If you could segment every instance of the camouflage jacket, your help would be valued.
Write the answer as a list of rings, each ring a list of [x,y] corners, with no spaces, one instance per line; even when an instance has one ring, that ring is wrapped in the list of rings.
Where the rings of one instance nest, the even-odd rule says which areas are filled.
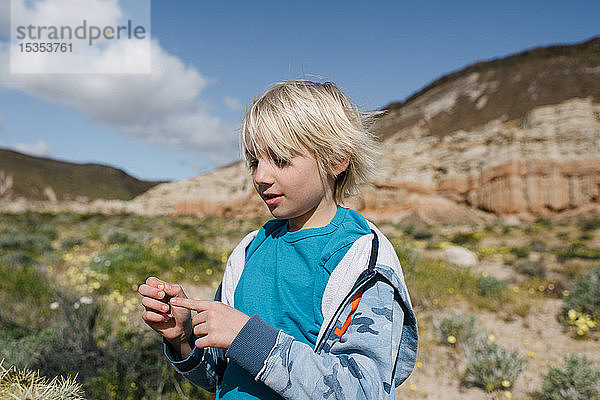
[[[395,399],[394,388],[400,385],[412,372],[416,359],[418,339],[417,324],[398,258],[390,242],[373,223],[368,222],[372,232],[356,240],[330,276],[322,298],[322,311],[324,319],[314,348],[271,326],[254,314],[245,325],[227,350],[213,348],[195,349],[186,360],[176,361],[170,347],[165,344],[165,353],[177,370],[193,383],[214,392],[220,384],[227,362],[234,360],[254,377],[287,399]],[[223,279],[215,299],[234,307],[234,292],[244,267],[245,249],[256,235],[255,231],[247,235],[233,251],[228,261]]]

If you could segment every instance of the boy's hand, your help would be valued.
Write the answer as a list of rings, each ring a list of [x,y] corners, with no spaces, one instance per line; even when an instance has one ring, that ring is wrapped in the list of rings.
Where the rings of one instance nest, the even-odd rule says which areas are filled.
[[[195,342],[195,346],[199,348],[214,347],[227,349],[242,328],[251,317],[229,306],[217,301],[203,301],[177,297],[170,299],[170,304],[176,308],[183,307],[189,310],[194,310],[199,313],[192,318],[193,332],[198,338]]]
[[[154,277],[149,277],[144,284],[139,286],[138,291],[142,296],[142,305],[146,308],[142,313],[142,318],[150,327],[163,336],[184,359],[188,356],[192,349],[193,343],[191,343],[193,336],[190,326],[190,321],[191,315],[189,309],[178,307],[170,307],[169,300],[173,298],[187,298],[181,286],[176,284],[170,284]]]

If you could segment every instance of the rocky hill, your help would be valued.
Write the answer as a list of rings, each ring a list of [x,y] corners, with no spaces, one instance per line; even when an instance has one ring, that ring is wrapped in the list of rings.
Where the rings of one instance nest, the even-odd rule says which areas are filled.
[[[129,200],[161,182],[154,182],[138,180],[119,169],[97,164],[79,164],[32,156],[5,149],[0,149],[0,199],[5,202],[23,201],[32,200],[54,203],[66,201],[74,201],[85,203],[100,198],[104,199]]]
[[[581,44],[534,49],[502,59],[478,63],[439,79],[401,103],[393,103],[386,107],[387,113],[377,122],[376,132],[383,142],[381,168],[375,180],[364,187],[360,197],[349,199],[347,203],[372,218],[408,222],[475,222],[498,216],[517,215],[523,218],[557,214],[569,210],[585,209],[599,203],[600,171],[600,37]],[[221,215],[266,212],[254,193],[243,165],[239,163],[190,180],[160,185],[134,200],[148,210],[176,213],[216,213]]]
[[[538,216],[573,215],[600,207],[600,37],[580,44],[533,49],[501,59],[478,63],[440,78],[402,102],[389,104],[385,115],[377,121],[376,132],[382,142],[382,156],[377,177],[362,188],[362,194],[346,202],[371,219],[410,223],[478,222],[497,217],[534,218]],[[253,190],[248,172],[240,162],[192,179],[161,184],[128,202],[104,201],[95,205],[99,211],[126,211],[156,214],[268,215],[267,210]]]
[[[390,104],[387,115],[378,122],[378,130],[385,143],[385,152],[380,173],[371,189],[364,196],[365,208],[390,214],[400,204],[407,206],[424,201],[440,200],[434,211],[445,213],[441,203],[449,199],[453,204],[499,214],[549,215],[599,202],[600,170],[600,37],[581,44],[570,46],[556,46],[528,51],[505,59],[476,64],[433,83],[401,104]]]

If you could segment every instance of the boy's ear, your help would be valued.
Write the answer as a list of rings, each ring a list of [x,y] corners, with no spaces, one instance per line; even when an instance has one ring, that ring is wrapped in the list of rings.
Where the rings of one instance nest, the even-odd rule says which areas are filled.
[[[348,168],[350,160],[351,159],[347,158],[346,159],[336,166],[334,170],[335,174],[335,176],[337,176],[343,172]]]

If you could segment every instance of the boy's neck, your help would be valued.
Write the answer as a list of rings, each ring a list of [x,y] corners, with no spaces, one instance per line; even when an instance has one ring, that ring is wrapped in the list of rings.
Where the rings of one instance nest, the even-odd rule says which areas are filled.
[[[288,219],[288,232],[293,232],[304,229],[324,227],[324,226],[328,225],[335,216],[338,206],[335,202],[318,207],[301,216]]]

